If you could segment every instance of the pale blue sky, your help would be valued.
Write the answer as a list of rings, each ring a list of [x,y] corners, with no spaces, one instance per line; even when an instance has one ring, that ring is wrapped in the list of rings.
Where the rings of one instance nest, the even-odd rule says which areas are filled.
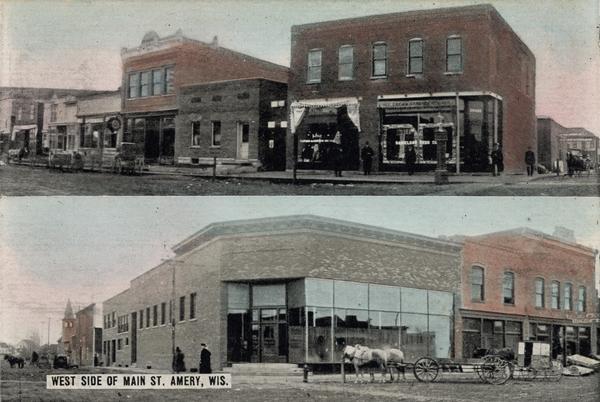
[[[105,89],[116,89],[120,83],[120,48],[137,46],[146,31],[155,30],[162,36],[174,33],[180,27],[188,37],[209,41],[217,34],[221,45],[289,66],[290,50],[290,27],[295,24],[382,13],[482,3],[474,0],[448,0],[434,1],[412,0],[251,0],[247,1],[225,0],[124,1],[80,0],[2,0],[0,6],[0,70],[0,85],[49,86],[64,86]],[[567,126],[585,126],[600,136],[600,99],[599,95],[600,47],[598,28],[600,22],[598,0],[546,0],[542,2],[526,2],[519,0],[489,0],[484,2],[493,4],[534,53],[537,59],[537,114],[553,116],[560,123]]]
[[[0,199],[0,290],[2,305],[0,312],[0,341],[15,341],[42,327],[41,322],[52,318],[51,339],[58,339],[61,319],[67,297],[72,299],[75,309],[93,301],[100,302],[126,288],[131,279],[153,267],[171,255],[171,247],[208,224],[217,221],[299,214],[314,214],[430,236],[461,234],[472,235],[524,226],[551,234],[557,224],[573,229],[579,243],[600,249],[599,211],[600,200],[596,198],[582,198],[422,197],[239,197],[17,197]]]

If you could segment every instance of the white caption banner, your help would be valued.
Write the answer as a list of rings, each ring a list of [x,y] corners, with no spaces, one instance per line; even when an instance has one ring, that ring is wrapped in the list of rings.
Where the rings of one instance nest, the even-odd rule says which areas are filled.
[[[231,374],[225,374],[80,374],[46,375],[46,388],[49,389],[220,389],[231,388]]]

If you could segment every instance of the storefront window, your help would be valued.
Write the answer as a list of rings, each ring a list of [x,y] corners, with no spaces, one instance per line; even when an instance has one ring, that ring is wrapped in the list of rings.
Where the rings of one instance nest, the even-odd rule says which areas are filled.
[[[428,329],[430,336],[430,345],[429,347],[431,354],[429,355],[437,358],[451,358],[451,318],[443,316],[430,315],[429,318]]]
[[[334,298],[336,307],[362,309],[368,309],[368,299],[369,295],[368,290],[368,285],[363,283],[348,282],[342,281],[334,281]]]
[[[452,294],[447,292],[434,291],[428,290],[428,310],[429,314],[433,314],[446,315],[448,316],[453,314],[454,303]]]
[[[285,284],[275,284],[271,285],[252,285],[252,302],[253,306],[269,306],[286,305]]]
[[[309,305],[327,307],[333,307],[333,280],[328,280],[309,278],[305,278],[306,305]]]
[[[369,310],[377,310],[400,311],[400,288],[392,286],[376,285],[371,284],[369,287]]]
[[[430,355],[429,345],[435,343],[432,342],[431,335],[428,331],[428,319],[427,315],[419,314],[412,314],[402,313],[401,342],[401,350],[405,353],[405,358],[409,361],[414,361],[420,357]]]
[[[427,290],[408,288],[401,288],[401,309],[403,312],[420,313],[427,313]]]
[[[249,301],[249,284],[231,283],[227,283],[228,307],[230,309],[242,309],[246,310],[250,308]]]

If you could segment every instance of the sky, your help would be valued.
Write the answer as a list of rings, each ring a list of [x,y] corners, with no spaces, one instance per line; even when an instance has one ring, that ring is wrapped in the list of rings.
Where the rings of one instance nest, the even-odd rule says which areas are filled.
[[[169,35],[181,28],[186,36],[209,42],[216,34],[221,45],[281,64],[290,66],[290,29],[292,25],[347,17],[483,3],[475,0],[442,0],[434,1],[412,0],[184,0],[174,1],[30,0],[0,0],[0,86],[35,86],[95,89],[116,89],[120,84],[121,71],[120,48],[138,46],[146,31],[155,30],[161,36]],[[600,73],[600,0],[546,0],[542,2],[525,2],[521,0],[488,0],[483,2],[492,4],[533,52],[537,59],[536,114],[552,117],[562,125],[570,127],[585,127],[600,136]]]
[[[130,280],[172,256],[173,246],[212,222],[300,214],[313,214],[434,237],[458,234],[474,235],[526,226],[552,235],[556,225],[574,229],[578,243],[600,249],[600,198],[423,197],[238,197],[0,197],[0,341],[15,343],[37,331],[46,343],[48,318],[51,324],[50,339],[54,343],[60,335],[60,327],[67,299],[71,299],[75,311],[93,302],[100,303],[128,287]]]

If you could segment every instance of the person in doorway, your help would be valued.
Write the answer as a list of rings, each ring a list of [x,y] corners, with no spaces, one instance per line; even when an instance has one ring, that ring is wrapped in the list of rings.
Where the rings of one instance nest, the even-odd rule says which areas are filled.
[[[535,155],[530,146],[528,149],[525,153],[525,162],[527,166],[527,175],[529,176],[533,176],[536,160]]]
[[[366,141],[365,144],[361,150],[361,158],[363,161],[363,167],[364,175],[369,175],[371,174],[372,164],[374,153],[373,149],[370,146],[368,141]]]
[[[208,349],[206,344],[205,343],[201,343],[201,347],[199,367],[199,373],[203,373],[207,374],[212,373],[211,366],[211,353]]]
[[[503,157],[502,152],[499,146],[500,145],[496,143],[495,145],[494,143],[493,149],[490,156],[491,160],[491,167],[493,176],[498,176],[503,169]]]
[[[184,372],[186,371],[184,360],[184,355],[180,349],[179,347],[176,347],[174,356],[173,357],[173,370],[175,373]]]
[[[408,175],[412,176],[415,170],[416,158],[416,153],[413,145],[408,145],[408,146],[405,152],[405,161],[408,173]]]

